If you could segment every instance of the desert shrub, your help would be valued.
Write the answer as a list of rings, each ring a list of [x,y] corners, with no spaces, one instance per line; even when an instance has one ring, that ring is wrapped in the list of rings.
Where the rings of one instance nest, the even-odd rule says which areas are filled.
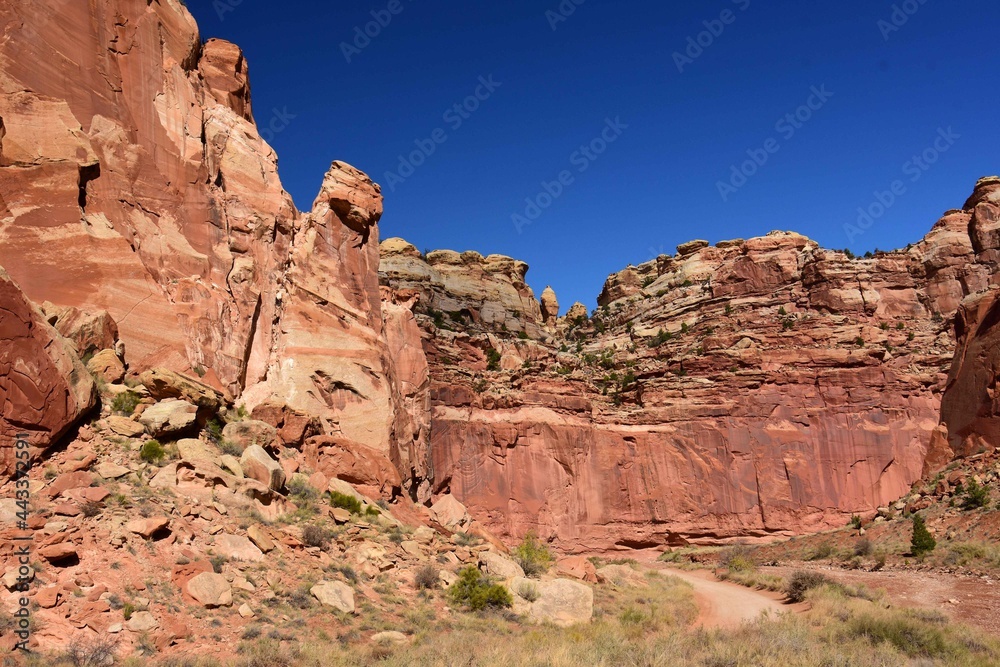
[[[971,510],[981,508],[987,505],[989,501],[989,494],[988,490],[985,486],[981,485],[973,479],[970,479],[965,488],[961,506],[965,510]]]
[[[438,571],[432,564],[426,564],[418,569],[414,577],[414,582],[418,590],[432,590],[438,587],[439,575]]]
[[[552,555],[546,545],[539,541],[533,533],[528,533],[522,542],[514,551],[514,557],[528,577],[537,576],[547,571],[551,566],[553,559]]]
[[[794,603],[801,602],[805,599],[805,596],[808,591],[831,583],[829,578],[819,573],[810,571],[800,570],[793,573],[789,579],[785,590],[788,600]]]
[[[115,662],[118,649],[119,639],[109,636],[102,636],[89,642],[78,638],[73,640],[69,645],[64,659],[73,667],[103,667]]]
[[[861,557],[872,555],[874,548],[872,542],[867,538],[862,538],[855,544],[854,551],[854,555]]]
[[[154,439],[150,439],[143,444],[140,450],[140,458],[147,463],[157,463],[165,457],[166,452],[160,442]]]
[[[218,445],[223,441],[223,425],[218,418],[212,418],[206,425],[206,435],[210,441]]]
[[[296,474],[287,482],[286,488],[296,504],[301,505],[310,504],[319,498],[319,491],[309,484],[307,479],[304,475]]]
[[[459,578],[448,590],[449,597],[454,603],[462,605],[471,610],[476,611],[488,608],[496,609],[512,607],[513,600],[509,591],[502,585],[493,583],[474,566],[469,566],[461,571]]]
[[[381,511],[377,506],[373,505],[368,505],[364,511],[364,515],[368,517],[377,517],[381,515]]]
[[[132,416],[141,399],[138,393],[127,390],[116,395],[111,402],[111,408],[114,413],[125,416]]]
[[[218,574],[222,574],[223,565],[229,560],[224,556],[218,554],[211,556],[209,560],[213,567],[213,571]]]
[[[847,623],[846,632],[847,636],[863,638],[873,644],[888,643],[911,657],[921,656],[931,658],[941,657],[949,653],[949,647],[943,631],[938,627],[929,623],[923,622],[909,614],[878,615],[870,613],[864,613],[850,619]]]
[[[221,439],[218,443],[218,447],[223,454],[225,454],[240,458],[243,452],[243,448],[238,444],[232,441],[225,439]]]
[[[487,370],[492,371],[496,371],[500,369],[501,354],[495,349],[491,347],[487,351]]]
[[[362,510],[361,502],[353,496],[335,491],[330,491],[329,496],[330,504],[334,507],[344,509],[349,511],[353,514],[361,514]]]
[[[308,546],[313,547],[326,548],[329,544],[332,535],[329,530],[321,526],[314,524],[309,524],[302,528],[302,542]]]
[[[533,584],[526,582],[522,582],[518,588],[517,592],[520,597],[530,602],[534,602],[538,600],[540,596],[540,593],[537,587]]]
[[[855,529],[862,529],[862,518],[858,515],[852,515],[850,523],[851,527]]]
[[[720,552],[719,562],[720,566],[730,571],[737,572],[743,572],[755,570],[757,565],[751,548],[746,545],[741,544],[737,544]]]
[[[936,540],[927,529],[923,518],[919,515],[914,514],[913,519],[913,529],[911,541],[911,550],[913,555],[919,557],[931,552],[936,548]]]
[[[473,534],[465,532],[459,532],[455,534],[455,545],[466,547],[478,545],[481,541],[479,537]]]
[[[834,554],[835,550],[833,545],[827,541],[818,546],[808,560],[821,560],[829,558]]]
[[[97,516],[101,513],[102,507],[100,503],[88,501],[81,504],[81,511],[84,517],[91,518]]]
[[[292,659],[281,647],[278,641],[266,637],[252,643],[244,642],[238,647],[237,651],[240,655],[239,667],[291,667],[293,663]]]

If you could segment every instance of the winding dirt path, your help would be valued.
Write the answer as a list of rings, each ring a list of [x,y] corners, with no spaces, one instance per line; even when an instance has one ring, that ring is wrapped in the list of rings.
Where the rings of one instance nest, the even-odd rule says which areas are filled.
[[[751,589],[727,582],[717,580],[711,572],[704,570],[690,571],[667,567],[656,568],[661,572],[678,578],[694,586],[694,594],[700,610],[695,626],[707,628],[730,628],[740,626],[743,622],[753,620],[765,612],[777,613],[795,610],[795,606],[782,604],[780,595]]]

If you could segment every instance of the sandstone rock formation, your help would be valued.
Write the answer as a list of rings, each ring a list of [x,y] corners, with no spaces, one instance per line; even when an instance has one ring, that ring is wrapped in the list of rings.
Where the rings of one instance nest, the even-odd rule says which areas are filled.
[[[202,42],[193,18],[178,0],[139,3],[114,0],[85,3],[16,1],[3,3],[0,16],[11,28],[0,47],[0,110],[4,132],[0,148],[0,263],[58,326],[72,331],[79,355],[113,348],[159,399],[158,388],[177,389],[176,377],[199,378],[211,391],[273,415],[304,415],[323,434],[399,470],[386,492],[402,486],[414,496],[430,497],[426,373],[415,358],[396,364],[389,350],[417,332],[402,301],[383,314],[378,279],[378,220],[383,208],[378,186],[350,166],[335,161],[309,214],[299,215],[277,176],[277,157],[261,137],[252,117],[248,65],[239,47],[219,39]],[[176,395],[206,410],[216,408],[188,395]],[[117,368],[96,368],[101,375],[116,376]]]
[[[971,296],[963,303],[954,323],[958,344],[941,407],[941,419],[947,430],[948,450],[962,456],[969,456],[1000,445],[1000,326],[1000,287],[993,286],[986,292]]]
[[[852,513],[870,513],[902,496],[922,473],[954,344],[948,322],[966,295],[986,287],[996,271],[997,242],[991,235],[998,179],[982,179],[963,210],[948,212],[921,241],[904,250],[856,259],[790,232],[710,246],[705,241],[681,245],[677,256],[663,256],[609,277],[593,316],[575,305],[563,320],[556,340],[517,338],[492,322],[471,319],[445,321],[419,312],[432,379],[432,450],[436,492],[453,494],[491,530],[515,540],[531,529],[568,551],[649,546],[811,531],[839,525]],[[397,283],[399,261],[418,268],[423,260],[397,243],[383,265],[382,282],[392,288],[420,291],[420,300],[448,301],[435,283],[425,287],[408,278]],[[500,363],[486,364],[489,350],[498,351]]]
[[[538,337],[542,321],[541,306],[525,282],[528,267],[526,263],[501,255],[483,256],[474,250],[461,253],[449,250],[437,250],[422,256],[413,245],[394,237],[382,243],[379,271],[383,283],[392,285],[395,290],[412,290],[421,293],[420,305],[425,312],[441,322],[460,330],[464,321],[516,332],[525,331],[530,337]]]
[[[0,450],[0,474],[7,476],[14,472],[18,458],[15,441],[22,440],[33,458],[53,445],[84,414],[95,405],[95,384],[78,357],[72,343],[57,332],[45,319],[41,311],[29,301],[10,277],[0,267],[0,397],[4,406],[0,418],[0,439],[5,444]]]

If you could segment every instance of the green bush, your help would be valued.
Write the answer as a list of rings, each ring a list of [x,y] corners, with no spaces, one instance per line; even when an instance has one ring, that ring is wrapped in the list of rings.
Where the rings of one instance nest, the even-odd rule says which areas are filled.
[[[913,530],[911,542],[911,550],[913,555],[919,557],[924,555],[934,550],[936,546],[936,541],[927,529],[923,518],[919,515],[915,514],[913,517]]]
[[[522,542],[515,550],[513,556],[528,577],[537,576],[548,570],[553,560],[551,552],[533,533],[528,533]]]
[[[334,507],[344,509],[349,511],[353,514],[361,514],[362,510],[361,502],[356,498],[352,496],[335,491],[330,491],[329,496],[330,504]]]
[[[862,529],[862,518],[858,515],[853,515],[850,522],[851,527],[855,529]]]
[[[166,453],[161,443],[154,439],[150,439],[143,444],[140,451],[140,458],[147,463],[157,463],[163,459]]]
[[[965,488],[964,497],[962,501],[962,509],[967,510],[971,510],[981,508],[987,505],[989,501],[989,494],[988,490],[985,486],[981,485],[971,478]]]
[[[493,583],[474,566],[469,566],[461,571],[459,578],[448,590],[448,596],[454,603],[462,605],[471,610],[476,611],[488,608],[498,609],[512,607],[513,601],[511,594],[504,586]]]
[[[111,408],[114,413],[126,416],[131,416],[142,399],[137,393],[127,390],[114,397],[111,404]]]
[[[487,352],[487,370],[492,371],[496,371],[500,369],[501,354],[495,349],[491,347]]]
[[[755,570],[757,566],[753,553],[750,547],[742,544],[738,544],[723,550],[720,554],[720,566],[731,572],[745,572]]]

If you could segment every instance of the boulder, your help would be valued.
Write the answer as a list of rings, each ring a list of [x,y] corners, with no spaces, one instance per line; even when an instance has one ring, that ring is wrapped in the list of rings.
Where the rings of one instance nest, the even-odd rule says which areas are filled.
[[[217,450],[204,441],[197,439],[188,438],[177,441],[178,452],[181,460],[189,462],[200,461],[206,461],[215,465],[221,466],[220,456]]]
[[[397,631],[383,631],[373,635],[371,639],[373,643],[385,645],[389,645],[393,644],[398,645],[408,643],[409,639],[405,634]]]
[[[275,547],[275,543],[271,539],[260,526],[255,524],[247,527],[247,536],[253,543],[258,548],[265,553],[272,551]]]
[[[145,430],[143,425],[130,418],[116,415],[111,415],[106,420],[109,428],[114,434],[129,438],[137,438],[143,434]]]
[[[99,351],[88,360],[86,365],[88,370],[91,374],[109,384],[121,382],[124,378],[125,374],[125,369],[124,365],[117,355],[114,350],[108,349]]]
[[[177,436],[195,428],[197,419],[197,407],[186,401],[175,399],[168,399],[148,407],[144,410],[139,418],[139,422],[144,425],[147,433],[154,437]]]
[[[471,518],[465,506],[452,495],[449,494],[442,497],[430,507],[430,512],[433,519],[443,526],[451,530],[461,530],[467,527],[471,522]]]
[[[231,605],[233,601],[231,585],[223,575],[212,572],[203,572],[191,578],[186,585],[187,593],[199,603],[210,608]]]
[[[338,581],[332,582],[322,581],[310,588],[310,592],[322,605],[335,608],[345,613],[354,613],[355,609],[354,593],[353,589],[346,584]]]
[[[146,388],[152,397],[158,400],[171,399],[181,399],[209,412],[218,412],[224,403],[223,395],[215,389],[197,380],[165,368],[155,368],[144,372],[139,376],[139,380]]]
[[[241,467],[246,477],[256,480],[274,490],[280,490],[285,484],[285,473],[280,464],[276,461],[261,447],[257,445],[250,445],[243,453],[240,459]]]
[[[223,533],[215,536],[214,551],[220,555],[234,561],[251,562],[258,562],[263,560],[264,556],[262,550],[253,544],[247,537]]]
[[[129,469],[125,467],[109,461],[104,461],[96,466],[94,470],[99,476],[105,479],[117,479],[130,473]]]
[[[562,575],[575,579],[585,581],[591,583],[597,583],[598,580],[595,566],[586,556],[569,556],[558,560],[556,567],[557,572]]]
[[[144,538],[149,539],[162,532],[166,531],[170,523],[170,517],[155,517],[153,518],[145,518],[135,519],[127,522],[125,526],[128,531],[139,535]]]
[[[511,591],[525,602],[529,603],[528,616],[531,620],[541,623],[550,623],[563,627],[589,622],[593,614],[593,590],[587,585],[567,579],[559,579],[543,582],[534,581],[522,578],[515,578],[510,585]],[[529,589],[533,592],[534,601],[521,597],[521,593]]]
[[[513,561],[493,551],[485,551],[479,555],[480,562],[480,566],[483,572],[491,576],[506,580],[516,578],[522,578],[526,575],[520,565]]]
[[[275,427],[263,421],[249,420],[227,423],[223,430],[223,436],[224,440],[236,446],[242,451],[253,445],[257,445],[266,448],[272,446],[277,438],[277,431]]]
[[[148,611],[138,611],[133,613],[125,625],[130,631],[138,633],[151,631],[159,626],[158,622],[152,614]]]

